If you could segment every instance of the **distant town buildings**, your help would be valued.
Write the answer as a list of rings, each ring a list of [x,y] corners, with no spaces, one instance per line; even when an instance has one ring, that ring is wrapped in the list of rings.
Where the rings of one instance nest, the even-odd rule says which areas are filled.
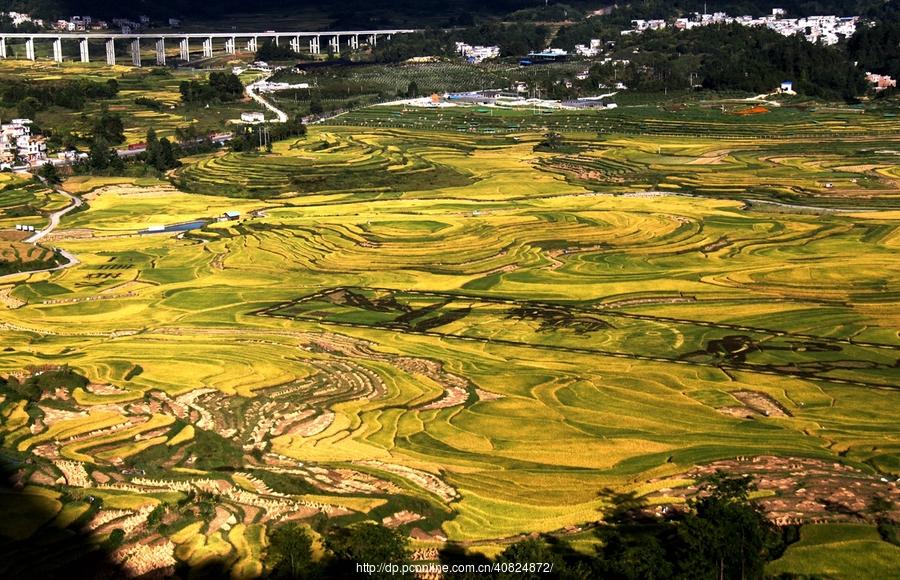
[[[692,18],[677,18],[672,25],[677,30],[687,30],[704,26],[735,23],[744,26],[764,26],[785,36],[800,34],[812,43],[821,42],[827,45],[837,44],[842,38],[848,38],[853,35],[860,20],[860,16],[841,17],[832,15],[822,16],[811,16],[799,18],[784,18],[785,12],[782,8],[775,8],[770,15],[761,17],[743,16],[730,16],[722,11],[709,14],[695,13]],[[639,34],[648,30],[660,30],[666,28],[668,24],[665,20],[632,20],[632,29],[621,31],[622,35]]]
[[[461,42],[456,42],[455,46],[457,52],[467,59],[468,62],[476,64],[488,59],[496,58],[500,56],[500,46],[474,46]]]
[[[112,19],[113,27],[120,29],[123,34],[130,34],[141,30],[150,25],[150,18],[145,16],[140,16],[138,21],[134,21],[126,18],[116,18]]]
[[[108,22],[101,20],[96,20],[89,16],[71,16],[68,20],[62,19],[56,21],[51,24],[49,28],[62,32],[81,32],[93,30],[105,30],[109,28]]]
[[[47,160],[47,146],[44,138],[32,135],[31,127],[32,121],[28,119],[13,119],[9,124],[0,124],[0,167],[11,167],[20,163],[33,166],[44,164]]]

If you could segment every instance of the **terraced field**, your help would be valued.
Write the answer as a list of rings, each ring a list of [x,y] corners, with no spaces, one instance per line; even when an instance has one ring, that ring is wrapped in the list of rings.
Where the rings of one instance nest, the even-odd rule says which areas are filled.
[[[323,134],[317,140],[278,144],[271,156],[248,153],[226,153],[204,160],[180,170],[172,179],[181,189],[194,192],[245,197],[266,197],[284,193],[323,193],[351,191],[358,195],[402,192],[406,190],[463,186],[469,183],[467,176],[443,164],[426,160],[420,155],[423,145],[398,137],[390,140],[365,136]],[[446,149],[451,153],[456,150],[451,146]]]
[[[645,495],[653,505],[682,503],[693,491],[696,477],[714,467],[757,474],[774,519],[848,526],[865,520],[861,506],[877,495],[897,501],[900,470],[900,332],[897,126],[847,115],[844,125],[818,127],[815,147],[807,136],[753,138],[566,132],[567,153],[535,152],[541,132],[496,134],[336,125],[312,128],[307,140],[278,143],[272,154],[219,154],[190,161],[168,182],[73,182],[91,207],[67,218],[48,242],[77,255],[82,264],[63,272],[38,274],[1,290],[9,297],[0,313],[0,374],[44,385],[41,398],[28,402],[7,394],[1,403],[3,455],[33,505],[0,526],[7,537],[28,538],[36,520],[64,528],[87,526],[100,541],[122,528],[125,541],[113,556],[136,573],[219,558],[236,577],[252,577],[262,570],[265,530],[279,522],[327,516],[339,524],[368,518],[401,528],[425,548],[449,539],[489,548],[529,531],[572,533],[596,521],[604,504],[596,492],[606,486]],[[850,526],[824,543],[812,530],[777,569],[817,573],[848,565],[840,541],[878,542]],[[215,218],[230,209],[242,216],[179,234],[139,234],[150,226]],[[898,570],[895,550],[879,545],[877,575]],[[816,469],[818,485],[795,479],[798,465]],[[836,557],[832,567],[814,565],[818,545]],[[71,368],[87,379],[58,382]],[[785,122],[810,123],[797,112]]]
[[[0,173],[0,276],[5,276],[24,270],[55,267],[58,263],[56,254],[51,248],[21,243],[29,234],[15,229],[15,225],[27,225],[39,229],[47,225],[47,216],[52,212],[67,206],[69,202],[66,198],[41,184],[17,175]],[[5,292],[0,290],[0,302],[9,295],[8,287]]]
[[[199,134],[221,131],[228,120],[240,118],[241,112],[263,110],[250,99],[206,107],[181,105],[179,87],[181,81],[204,79],[207,73],[189,69],[141,69],[120,65],[109,67],[103,62],[84,63],[67,61],[61,64],[40,58],[36,61],[0,59],[0,79],[24,80],[34,82],[79,79],[102,82],[112,79],[118,83],[119,91],[115,98],[89,101],[82,110],[53,107],[38,111],[35,120],[39,126],[61,128],[85,135],[90,133],[89,119],[95,118],[104,106],[123,117],[126,145],[146,141],[147,128],[153,127],[160,137],[173,137],[176,128],[194,125]],[[0,116],[5,119],[17,117],[15,107],[0,107]],[[142,97],[152,99],[158,103],[157,109],[137,104],[135,100]],[[103,54],[104,46],[91,46],[91,55]],[[226,62],[221,62],[223,68],[231,66]]]
[[[431,108],[388,106],[371,107],[355,110],[336,119],[335,123],[350,126],[368,126],[467,132],[486,134],[514,134],[529,130],[551,129],[560,131],[674,137],[763,140],[772,139],[798,140],[822,137],[829,141],[841,135],[846,138],[879,135],[891,138],[896,137],[897,120],[894,114],[874,111],[869,114],[851,108],[798,111],[794,108],[775,108],[762,115],[743,116],[737,113],[748,106],[746,102],[720,102],[698,103],[672,109],[654,105],[635,105],[602,112],[563,110],[534,110],[522,107],[458,108]]]

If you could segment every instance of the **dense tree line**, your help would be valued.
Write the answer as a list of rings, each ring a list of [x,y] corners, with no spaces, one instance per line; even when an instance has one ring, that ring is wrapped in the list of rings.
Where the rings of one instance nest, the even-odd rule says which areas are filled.
[[[401,62],[414,57],[426,55],[433,56],[452,56],[454,52],[454,43],[449,33],[439,30],[429,30],[425,32],[397,35],[388,40],[380,40],[374,51],[374,57],[377,62],[392,63]]]
[[[690,31],[687,40],[688,52],[705,54],[700,73],[705,87],[715,89],[735,89],[755,92],[770,91],[782,80],[792,80],[797,91],[803,94],[828,98],[842,98],[850,100],[865,91],[867,85],[863,73],[850,62],[845,53],[836,48],[810,43],[798,35],[787,37],[766,29],[730,25]]]
[[[156,170],[162,172],[176,167],[180,164],[177,159],[175,150],[172,143],[166,138],[158,139],[155,130],[151,129],[148,130],[146,137],[146,149],[143,155],[143,161],[148,167]]]
[[[462,30],[456,35],[464,42],[475,45],[496,45],[500,47],[502,56],[521,56],[531,51],[545,48],[549,38],[550,30],[547,26],[530,23],[516,23],[512,24],[494,23],[489,23]]]
[[[214,102],[229,102],[241,98],[244,92],[244,87],[239,78],[231,72],[211,72],[207,81],[182,81],[179,86],[182,102],[202,105]]]
[[[33,119],[35,113],[53,106],[57,106],[73,110],[81,110],[90,99],[109,99],[118,95],[118,83],[114,78],[103,82],[96,82],[82,79],[35,82],[6,78],[0,85],[0,99],[4,106],[17,108],[20,115]]]
[[[507,23],[491,22],[450,32],[439,30],[431,30],[420,33],[396,35],[390,40],[380,41],[374,52],[376,62],[398,62],[417,56],[454,56],[456,40],[473,45],[500,46],[502,56],[522,56],[531,51],[545,49],[551,29],[543,25],[527,22]]]
[[[459,0],[449,4],[441,0],[344,0],[344,2],[320,5],[322,13],[341,24],[388,24],[399,21],[410,22],[409,18],[432,19],[440,17],[442,23],[455,24],[465,22],[465,18],[514,18],[517,13],[534,11],[540,14],[545,3],[540,0]],[[117,0],[0,0],[0,11],[13,10],[28,12],[42,18],[58,18],[83,13],[101,17],[149,15],[161,19],[173,16],[210,19],[225,18],[232,14],[247,11],[247,3],[243,0],[222,0],[214,4],[181,0],[158,0],[152,3],[123,3]],[[769,11],[774,7],[782,7],[797,15],[838,13],[845,14],[861,14],[871,7],[880,4],[884,0],[721,0],[715,3],[715,9],[737,14],[758,14]],[[671,4],[684,10],[699,11],[703,9],[703,0],[636,0],[627,4],[655,6]],[[604,5],[613,5],[614,1],[578,0],[565,0],[565,2],[549,2],[548,10],[552,11],[555,5],[567,5],[579,11],[594,10]],[[274,7],[259,6],[260,11],[277,9],[280,14],[290,11],[309,7],[309,0],[283,0]]]
[[[86,159],[79,159],[72,167],[75,174],[118,174],[125,170],[125,163],[110,142],[101,137],[95,137],[92,141]]]
[[[94,140],[98,139],[102,139],[112,144],[119,144],[124,143],[125,139],[124,130],[124,123],[121,114],[110,112],[107,108],[102,108],[100,113],[94,116],[91,128],[91,135]]]
[[[299,55],[287,45],[276,44],[273,39],[268,39],[260,45],[256,53],[256,60],[267,62],[268,61],[291,59],[295,58]]]
[[[802,94],[829,99],[853,99],[866,90],[867,85],[863,74],[840,48],[810,43],[800,36],[786,37],[764,28],[731,25],[705,27],[679,32],[667,30],[643,33],[638,54],[628,54],[629,65],[597,64],[592,67],[589,84],[601,83],[610,86],[622,81],[629,89],[644,91],[686,89],[696,84],[715,90],[734,90],[758,93],[773,91],[784,79],[793,81],[795,90]]]
[[[597,527],[598,547],[592,556],[573,551],[562,539],[551,537],[533,538],[513,544],[492,560],[455,546],[446,547],[439,556],[443,564],[495,564],[498,571],[488,573],[445,575],[447,579],[579,579],[602,578],[618,580],[646,580],[712,578],[727,580],[762,578],[766,562],[781,556],[788,543],[799,538],[795,527],[780,532],[749,499],[749,493],[755,489],[750,478],[729,476],[718,473],[700,482],[698,496],[688,501],[687,512],[672,512],[664,519],[653,516],[643,501],[631,493],[602,492],[608,506],[603,525]],[[292,523],[270,530],[267,564],[274,578],[403,578],[400,574],[380,573],[368,574],[357,570],[356,563],[410,564],[410,554],[405,538],[395,531],[373,523],[364,523],[320,530],[326,554],[316,561],[311,556],[313,540],[308,529]],[[548,564],[549,571],[535,573],[505,572],[503,564],[520,564],[525,562]]]
[[[214,3],[179,0],[157,0],[153,2],[122,2],[118,0],[0,0],[0,11],[13,10],[28,12],[43,18],[60,18],[78,14],[90,14],[96,17],[137,16],[143,14],[160,19],[176,16],[199,19],[222,19],[236,13],[247,13],[249,4],[244,0],[224,0]],[[322,3],[318,5],[324,16],[329,17],[339,24],[349,23],[358,24],[370,23],[370,18],[379,19],[386,24],[407,20],[409,16],[428,18],[439,14],[454,23],[461,15],[472,14],[483,16],[501,16],[517,10],[535,6],[535,0],[462,0],[449,4],[442,0],[345,0],[339,3]],[[272,6],[253,5],[253,8],[262,12],[276,12],[281,15],[292,10],[309,9],[309,0],[283,0]]]
[[[273,142],[290,138],[304,137],[307,133],[307,128],[301,117],[294,117],[283,123],[269,124],[239,127],[234,130],[232,139],[229,144],[230,148],[234,151],[254,152],[263,147],[271,153],[271,146]]]
[[[135,104],[146,107],[157,112],[162,111],[165,107],[165,103],[161,101],[152,98],[146,97],[139,97],[134,100]]]
[[[882,21],[871,27],[860,27],[848,43],[847,48],[850,59],[858,62],[858,66],[866,71],[881,74],[887,74],[896,79],[900,77],[900,7],[895,19]],[[900,4],[895,2],[895,7]]]

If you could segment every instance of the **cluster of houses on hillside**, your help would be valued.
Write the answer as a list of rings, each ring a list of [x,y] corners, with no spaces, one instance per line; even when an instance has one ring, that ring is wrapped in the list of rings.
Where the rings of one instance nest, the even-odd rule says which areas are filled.
[[[671,26],[677,30],[688,30],[698,27],[734,23],[745,26],[759,26],[766,27],[785,36],[800,34],[812,43],[821,42],[827,45],[837,44],[842,38],[848,38],[853,35],[860,20],[860,16],[841,17],[832,15],[822,16],[810,16],[798,18],[785,18],[785,9],[775,8],[770,15],[760,17],[744,16],[730,16],[723,12],[708,14],[695,13],[692,18],[679,18],[671,23],[661,19],[651,20],[632,20],[632,29],[621,31],[621,35],[639,34],[648,30],[660,30]]]
[[[152,25],[149,16],[141,16],[136,20],[125,18],[114,18],[110,21],[95,19],[88,15],[78,15],[65,19],[59,19],[48,23],[41,19],[33,19],[29,14],[16,12],[7,12],[6,15],[16,27],[26,23],[32,24],[38,28],[45,28],[63,32],[83,32],[95,30],[118,30],[125,34],[137,32]],[[178,18],[168,18],[168,26],[175,28],[180,27],[181,23]]]
[[[575,45],[575,51],[577,55],[589,58],[595,57],[603,52],[604,44],[602,40],[598,39],[591,39],[587,45],[583,44],[579,44]]]
[[[866,77],[869,82],[873,87],[876,92],[897,87],[897,80],[887,75],[883,75],[867,72]]]
[[[14,119],[9,123],[0,125],[0,169],[10,169],[17,165],[23,164],[33,166],[38,166],[48,162],[46,139],[40,136],[32,135],[31,127],[32,121],[28,119]]]
[[[24,24],[31,24],[38,28],[45,28],[45,21],[41,19],[33,19],[30,14],[11,11],[4,13],[0,12],[0,15],[3,15],[9,18],[14,26],[18,28],[20,26]]]

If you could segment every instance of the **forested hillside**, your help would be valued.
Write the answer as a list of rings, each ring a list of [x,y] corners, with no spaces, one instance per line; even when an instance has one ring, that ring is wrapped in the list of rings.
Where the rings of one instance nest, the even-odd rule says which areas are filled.
[[[283,14],[287,12],[311,9],[325,13],[335,21],[348,24],[378,21],[387,24],[394,22],[409,23],[419,19],[423,22],[467,25],[484,18],[500,18],[512,20],[576,20],[596,10],[616,4],[613,0],[570,0],[545,4],[544,0],[458,0],[451,3],[440,0],[347,0],[337,3],[314,2],[310,0],[285,0],[274,5],[250,4],[241,0],[223,0],[213,3],[195,2],[191,0],[139,0],[124,3],[117,0],[0,0],[0,12],[16,10],[44,18],[59,18],[79,14],[87,14],[97,17],[148,15],[153,18],[179,17],[201,19],[221,19],[233,14],[252,12]],[[827,14],[863,14],[891,3],[885,0],[727,0],[707,4],[708,9],[736,14],[760,14],[769,12],[775,7],[785,8],[792,15]],[[621,4],[614,12],[617,20],[627,21],[633,18],[661,18],[703,10],[704,0],[636,0]]]

